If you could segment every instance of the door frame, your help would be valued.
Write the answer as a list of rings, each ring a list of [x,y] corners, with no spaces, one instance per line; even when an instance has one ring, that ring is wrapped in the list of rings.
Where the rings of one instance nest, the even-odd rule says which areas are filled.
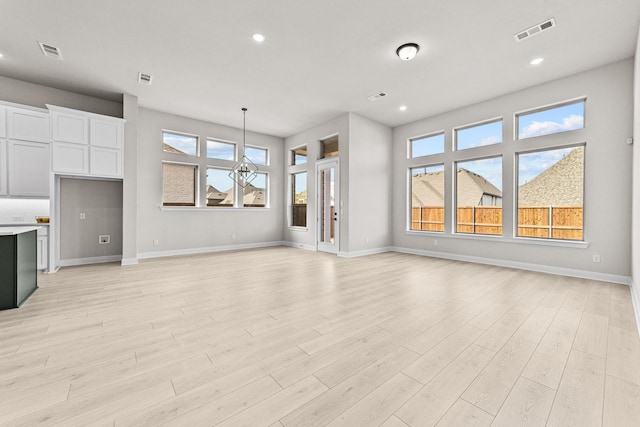
[[[340,223],[342,213],[340,207],[340,164],[338,156],[329,158],[321,159],[316,162],[316,216],[316,250],[338,255],[340,248]],[[332,166],[334,169],[334,218],[330,219],[334,222],[334,242],[331,244],[322,241],[322,213],[323,207],[321,173],[322,170],[330,169]]]

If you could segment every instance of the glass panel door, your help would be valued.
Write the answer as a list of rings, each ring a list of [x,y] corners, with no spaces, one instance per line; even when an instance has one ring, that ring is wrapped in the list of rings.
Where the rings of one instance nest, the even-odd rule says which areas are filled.
[[[318,202],[318,227],[317,250],[337,254],[339,249],[338,237],[339,235],[339,213],[338,192],[339,188],[338,173],[338,159],[332,159],[325,162],[320,162],[317,164]]]

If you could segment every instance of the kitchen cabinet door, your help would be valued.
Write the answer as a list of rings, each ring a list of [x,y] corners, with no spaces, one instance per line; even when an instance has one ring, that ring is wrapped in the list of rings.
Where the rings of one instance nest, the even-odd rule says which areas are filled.
[[[41,197],[49,197],[50,165],[50,147],[48,143],[44,143],[8,140],[9,154],[8,158],[9,166],[9,195],[18,196]]]

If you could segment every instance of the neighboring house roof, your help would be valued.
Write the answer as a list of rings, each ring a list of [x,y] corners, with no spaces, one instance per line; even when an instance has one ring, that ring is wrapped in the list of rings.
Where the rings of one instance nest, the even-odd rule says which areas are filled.
[[[520,207],[529,206],[581,206],[583,202],[584,160],[584,147],[577,147],[566,156],[527,183],[520,185],[518,195],[518,203]]]
[[[497,198],[502,198],[502,192],[482,176],[462,168],[458,169],[457,184],[457,200],[458,206],[476,206],[480,205],[484,195],[493,196]],[[433,172],[422,174],[414,175],[412,184],[412,198],[414,206],[444,206],[444,172]]]
[[[210,185],[207,185],[207,200],[216,201],[221,201],[225,199],[227,195],[227,193],[226,192],[222,192],[218,190],[214,187]]]
[[[163,142],[163,151],[166,152],[180,154],[186,154],[186,153],[174,147]]]
[[[255,187],[251,184],[249,184],[244,188],[243,195],[243,203],[246,205],[262,205],[266,204],[266,193],[265,189]],[[227,191],[224,199],[220,204],[233,204],[234,196],[234,192],[233,188]]]

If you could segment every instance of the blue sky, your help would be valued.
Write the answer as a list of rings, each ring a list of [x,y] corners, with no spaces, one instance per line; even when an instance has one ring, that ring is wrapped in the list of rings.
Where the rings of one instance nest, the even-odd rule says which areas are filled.
[[[457,163],[457,168],[463,168],[482,176],[500,190],[502,191],[502,157],[496,157],[487,159],[469,161]]]
[[[417,139],[411,141],[411,156],[412,158],[435,154],[444,153],[444,144],[445,142],[444,133],[439,134]]]
[[[502,142],[502,120],[462,129],[456,130],[457,148],[459,150],[482,146],[490,145]]]
[[[225,160],[235,160],[235,144],[230,143],[226,143],[213,140],[207,140],[207,157]]]
[[[294,193],[297,194],[303,191],[307,190],[307,176],[306,172],[304,173],[299,173],[295,174],[296,178],[295,180],[296,186],[295,190],[294,188]]]
[[[233,188],[234,184],[233,180],[228,175],[231,170],[223,169],[219,169],[207,168],[207,184],[211,185],[221,192],[226,192],[232,188]],[[250,184],[258,188],[266,188],[266,174],[259,172],[256,178]]]
[[[519,139],[522,139],[579,129],[584,127],[584,109],[585,105],[584,100],[580,102],[551,109],[524,115],[520,115],[518,119],[518,133]]]

